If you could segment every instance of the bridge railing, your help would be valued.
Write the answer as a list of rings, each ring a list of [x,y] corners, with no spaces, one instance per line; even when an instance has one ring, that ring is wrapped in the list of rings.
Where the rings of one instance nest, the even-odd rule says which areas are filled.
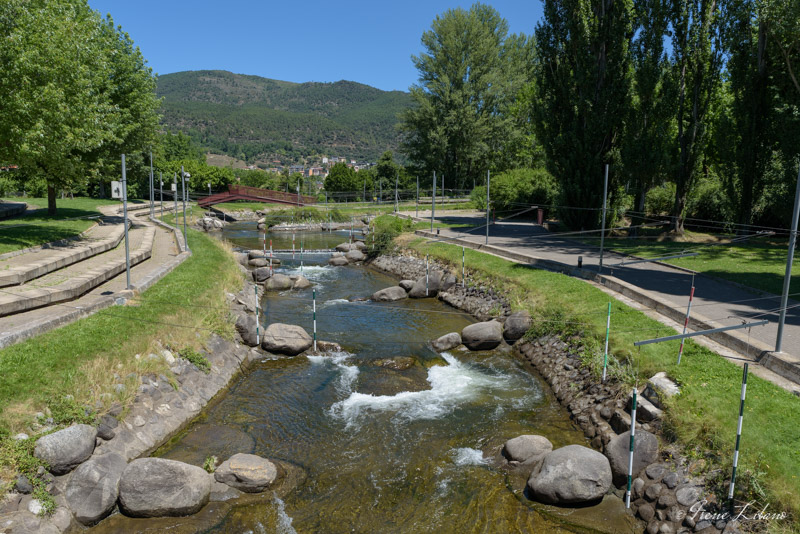
[[[316,197],[291,193],[263,189],[255,187],[237,185],[231,184],[228,191],[232,194],[278,201],[286,203],[315,204],[317,201]]]

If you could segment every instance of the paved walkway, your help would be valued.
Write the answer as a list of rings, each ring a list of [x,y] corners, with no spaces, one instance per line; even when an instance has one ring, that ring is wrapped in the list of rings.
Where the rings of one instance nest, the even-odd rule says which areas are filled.
[[[692,316],[703,317],[723,326],[741,324],[744,319],[748,321],[766,319],[770,321],[768,325],[751,329],[750,336],[753,345],[759,345],[766,351],[774,349],[777,332],[778,313],[774,310],[780,306],[780,297],[749,289],[711,277],[700,274],[695,277],[695,294],[692,306]],[[583,268],[596,270],[599,263],[599,248],[552,235],[541,226],[526,222],[507,221],[490,225],[489,245],[575,267],[580,255],[583,259]],[[642,289],[666,306],[685,311],[692,281],[691,273],[666,265],[649,262],[622,267],[618,265],[624,261],[631,261],[631,257],[606,251],[603,258],[604,274]],[[800,306],[797,301],[790,300],[784,332],[782,359],[800,369]],[[468,229],[439,229],[441,237],[459,238],[478,245],[486,242],[485,227],[467,233]],[[437,212],[437,220],[475,225],[483,224],[483,215],[453,211],[449,212]],[[420,211],[420,218],[430,217],[430,211]],[[747,338],[747,330],[741,330],[739,337]],[[758,358],[761,354],[749,353],[750,358]]]

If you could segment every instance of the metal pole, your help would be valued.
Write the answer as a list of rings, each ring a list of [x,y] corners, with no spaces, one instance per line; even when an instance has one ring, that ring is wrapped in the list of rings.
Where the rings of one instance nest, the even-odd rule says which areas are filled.
[[[313,351],[316,352],[317,350],[317,337],[316,314],[316,302],[315,289],[312,289],[313,323]]]
[[[682,334],[686,334],[688,326],[693,298],[695,290],[694,283],[694,274],[692,277],[692,287],[691,285],[689,300],[687,308],[683,330]],[[679,350],[678,365],[680,365],[684,348],[685,338],[682,338]]]
[[[272,241],[270,238],[269,258],[270,277],[271,276],[272,276],[274,271],[273,268],[273,260],[272,262],[273,256],[273,248]]]
[[[442,183],[441,187],[442,201],[442,206],[444,206],[446,198],[444,182],[445,180],[445,176],[443,173],[441,183]]]
[[[416,215],[417,219],[419,216],[419,179],[417,175],[416,180],[416,199],[415,203]]]
[[[637,395],[636,387],[633,391],[631,419],[630,442],[629,447],[629,459],[627,483],[626,498],[626,508],[630,508],[631,487],[632,481],[632,475],[634,451],[635,429],[636,417]]]
[[[184,167],[181,165],[181,178],[183,198],[183,215],[184,237],[184,241],[187,252],[189,249],[188,242],[188,238],[186,224],[186,192],[184,171]]]
[[[303,252],[304,248],[303,240],[301,237],[300,254],[300,268],[302,274],[304,270]]]
[[[366,204],[367,201],[366,196],[366,183],[367,181],[366,176],[365,176],[363,188],[363,200]]]
[[[434,226],[435,207],[436,185],[436,178],[435,171],[433,171],[433,179],[432,196],[432,200],[431,223],[431,228],[430,230],[433,234]]]
[[[296,259],[295,258],[295,233],[292,233],[292,260]]]
[[[604,358],[603,370],[602,377],[602,383],[605,383],[607,374],[608,350],[609,338],[610,328],[611,306],[611,302],[608,303],[607,321],[607,325],[605,341]]]
[[[426,298],[429,294],[429,262],[428,255],[426,255]]]
[[[604,239],[606,218],[607,200],[608,177],[609,169],[609,164],[606,164],[605,169],[604,191],[601,231],[600,255],[598,272],[602,271],[603,262],[604,246]]]
[[[487,182],[486,193],[487,197],[486,202],[487,200],[486,209],[486,238],[485,242],[488,246],[489,236],[489,228],[490,206],[490,172],[491,171],[487,170]]]
[[[256,327],[257,341],[257,345],[260,345],[260,331],[259,326],[260,322],[259,315],[259,310],[258,303],[259,305],[258,296],[258,290],[257,286],[254,286],[255,296],[255,309]]]
[[[737,428],[737,434],[736,438],[731,481],[729,489],[728,497],[729,501],[733,499],[737,468],[738,464],[739,452],[742,429],[744,403],[745,403],[748,369],[749,363],[744,363],[742,383],[740,399],[740,407]]]
[[[160,190],[160,212],[162,223],[163,221],[163,174],[160,170],[159,174]]]
[[[173,183],[176,189],[173,191],[174,207],[174,220],[176,231],[178,230],[177,216],[178,212],[177,197],[177,173],[174,173],[173,179]]]
[[[127,209],[127,192],[126,165],[125,154],[122,154],[122,186],[123,208],[123,222],[125,238],[126,277],[126,287],[129,291],[131,289],[130,266],[129,241]]]
[[[798,176],[791,229],[787,262],[783,287],[775,352],[781,352],[783,333],[786,315],[791,278],[793,259],[796,242],[798,227],[798,219],[800,216],[800,171]]]
[[[154,181],[153,164],[152,151],[150,151],[150,177],[149,175],[150,183],[150,215],[152,219],[154,216]]]
[[[210,181],[208,184],[209,190],[209,196],[213,195],[212,194],[211,185]]]
[[[462,246],[462,285],[465,289],[466,286],[465,271],[465,248],[466,247]]]
[[[398,199],[398,190],[399,170],[396,176],[395,191],[395,213],[399,212]]]

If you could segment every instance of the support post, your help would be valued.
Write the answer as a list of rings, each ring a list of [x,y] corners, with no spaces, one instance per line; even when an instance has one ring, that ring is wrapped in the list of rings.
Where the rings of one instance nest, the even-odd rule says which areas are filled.
[[[792,220],[790,237],[786,269],[781,300],[780,314],[779,319],[775,352],[782,352],[782,342],[791,278],[793,259],[795,249],[798,230],[798,220],[800,217],[800,170],[798,174],[794,207]]]
[[[123,221],[125,241],[126,278],[126,287],[129,291],[131,289],[130,266],[129,240],[127,209],[127,187],[125,154],[122,154],[122,188],[123,210]]]
[[[489,245],[488,244],[489,238],[489,233],[490,201],[490,172],[491,171],[487,170],[487,180],[486,193],[487,197],[486,202],[487,202],[486,207],[486,235],[485,244]]]
[[[426,297],[429,296],[429,262],[428,255],[426,255]]]
[[[256,325],[257,345],[260,345],[260,331],[259,327],[260,323],[259,312],[258,289],[257,285],[254,286],[255,296],[255,313]]]
[[[317,350],[317,336],[316,313],[316,290],[312,288],[312,293],[313,327],[313,351],[316,352]]]
[[[605,342],[604,357],[602,377],[602,383],[606,382],[607,373],[608,353],[608,349],[610,328],[611,306],[611,302],[609,302],[608,305],[607,320],[607,324]]]
[[[430,230],[433,234],[434,226],[435,209],[436,187],[436,175],[434,170],[433,172],[433,176],[432,199],[431,222],[431,226]]]
[[[465,269],[465,248],[466,247],[462,246],[462,287],[466,288]]]
[[[636,416],[637,396],[637,391],[634,387],[633,392],[632,402],[631,421],[630,440],[629,449],[629,458],[627,482],[626,497],[626,508],[630,508],[630,503],[632,479],[632,474],[634,453],[635,433]]]
[[[173,179],[173,183],[175,188],[173,192],[174,208],[174,219],[176,231],[178,231],[178,225],[177,218],[178,214],[177,193],[178,189],[177,188],[177,173],[174,173]]]
[[[396,176],[395,189],[395,212],[396,214],[399,210],[398,191],[399,171],[398,171]]]
[[[690,313],[694,294],[695,290],[694,283],[694,274],[692,280],[692,287],[691,285],[689,300],[687,308],[687,312],[685,318],[683,330],[682,334],[686,334],[690,317]],[[678,365],[680,365],[684,348],[685,338],[682,338],[679,350],[678,361]]]
[[[292,233],[292,260],[296,259],[295,258],[295,233]]]
[[[186,192],[184,167],[181,165],[181,179],[183,198],[183,215],[184,237],[184,241],[187,252],[189,250],[188,241],[187,229],[186,222]]]
[[[304,257],[303,259],[304,243],[302,238],[301,236],[300,253],[300,269],[302,274],[304,270]]]
[[[416,180],[416,199],[415,203],[416,215],[417,219],[419,216],[419,179],[417,175]]]
[[[154,181],[153,164],[152,151],[150,151],[150,172],[149,176],[150,184],[150,214],[151,218],[154,217]]]
[[[604,240],[606,219],[607,199],[608,182],[609,164],[606,164],[605,169],[604,189],[601,231],[600,256],[598,272],[602,272],[603,263],[604,247]]]
[[[272,241],[270,238],[269,254],[269,258],[270,276],[272,276],[274,272],[273,267],[273,263],[272,259],[273,257],[273,248]]]
[[[160,214],[162,222],[163,222],[163,174],[160,170],[159,174],[160,190]]]
[[[748,363],[744,363],[743,375],[740,398],[740,405],[737,428],[737,432],[733,462],[732,475],[728,495],[728,499],[732,502],[734,491],[739,454],[743,419],[743,411],[745,402],[748,370],[749,365]]]

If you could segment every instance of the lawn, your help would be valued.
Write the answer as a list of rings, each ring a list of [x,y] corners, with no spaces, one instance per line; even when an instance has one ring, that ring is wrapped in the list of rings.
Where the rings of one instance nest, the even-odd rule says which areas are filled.
[[[651,239],[606,238],[605,245],[608,249],[645,258],[652,258],[688,252],[698,252],[698,256],[685,258],[665,260],[665,262],[735,282],[773,294],[780,294],[783,286],[788,249],[788,240],[762,237],[739,243],[725,244],[727,240],[712,245],[714,237],[703,234],[688,234],[692,242],[658,241]],[[792,273],[792,288],[796,291],[800,291],[800,261],[794,261]],[[598,238],[586,242],[595,245],[599,244]]]
[[[85,198],[79,197],[72,199],[57,199],[57,215],[51,216],[46,214],[47,199],[22,197],[18,198],[2,199],[9,202],[20,201],[25,202],[40,210],[29,210],[25,215],[18,217],[0,221],[0,254],[9,252],[75,236],[79,234],[95,224],[97,218],[101,214],[97,210],[98,206],[113,204],[118,204],[119,200]]]
[[[678,341],[633,348],[634,341],[676,333],[672,329],[617,301],[612,300],[610,348],[616,362],[612,374],[630,384],[643,381],[657,372],[665,371],[679,383],[682,392],[670,403],[667,413],[666,434],[678,440],[694,458],[702,458],[710,470],[719,468],[718,489],[723,490],[725,477],[729,477],[736,432],[742,369],[690,340],[686,344],[681,366],[677,365]],[[782,507],[791,512],[797,528],[800,517],[800,404],[800,398],[766,381],[751,375],[748,382],[736,499],[755,499],[761,506],[770,503],[770,510]],[[608,295],[585,282],[560,274],[534,269],[466,248],[466,262],[469,284],[490,284],[506,293],[514,308],[527,308],[535,319],[532,334],[558,333],[567,336],[578,334],[592,356],[587,360],[596,373],[601,365]],[[404,235],[398,240],[402,245],[451,263],[460,274],[462,248],[457,246],[430,242],[414,236]]]

